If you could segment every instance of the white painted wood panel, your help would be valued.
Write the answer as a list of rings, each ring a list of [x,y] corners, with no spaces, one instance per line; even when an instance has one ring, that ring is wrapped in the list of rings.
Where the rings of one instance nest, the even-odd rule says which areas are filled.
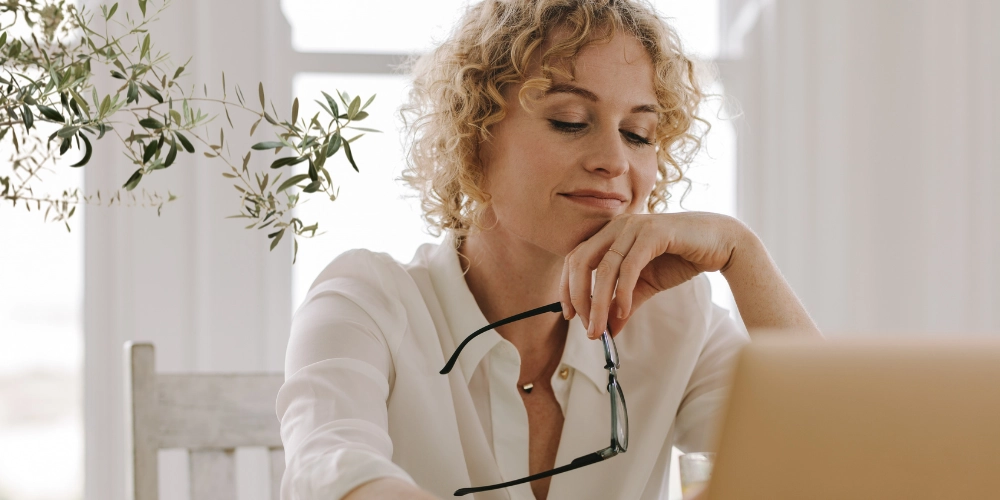
[[[190,453],[191,500],[237,500],[235,477],[235,463],[234,450],[195,450]]]

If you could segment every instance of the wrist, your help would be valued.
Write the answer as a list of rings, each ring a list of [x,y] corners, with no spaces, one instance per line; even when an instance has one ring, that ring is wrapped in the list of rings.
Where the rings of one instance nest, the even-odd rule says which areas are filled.
[[[729,258],[719,271],[724,276],[742,267],[746,261],[750,260],[763,249],[763,245],[758,237],[748,226],[738,219],[730,217],[728,219],[730,227],[727,232],[733,236],[729,243],[730,254]]]

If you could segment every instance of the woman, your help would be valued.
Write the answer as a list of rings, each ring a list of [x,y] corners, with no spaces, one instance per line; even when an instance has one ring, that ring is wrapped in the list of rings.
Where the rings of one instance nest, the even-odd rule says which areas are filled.
[[[384,255],[357,249],[339,256],[318,277],[294,319],[277,409],[288,463],[282,486],[282,499],[447,498],[458,489],[494,485],[540,473],[548,477],[475,494],[477,498],[664,498],[672,445],[691,452],[711,449],[713,424],[723,399],[727,371],[736,352],[748,339],[724,310],[712,304],[705,272],[723,271],[748,328],[787,328],[809,333],[817,330],[755,235],[736,219],[709,213],[658,214],[698,144],[696,109],[703,96],[675,35],[647,4],[631,0],[487,0],[471,7],[449,40],[416,63],[410,103],[403,109],[413,138],[405,180],[420,192],[427,222],[448,236],[445,244],[422,246],[406,266]],[[539,314],[495,327],[466,342],[467,336],[493,322],[550,304],[563,314]],[[586,466],[555,476],[545,472],[578,458],[592,457]],[[627,430],[622,428],[624,413],[615,399],[618,386],[628,398]],[[616,374],[607,360],[616,342],[620,364]],[[610,426],[619,438],[607,447]],[[447,362],[465,340],[460,357]]]

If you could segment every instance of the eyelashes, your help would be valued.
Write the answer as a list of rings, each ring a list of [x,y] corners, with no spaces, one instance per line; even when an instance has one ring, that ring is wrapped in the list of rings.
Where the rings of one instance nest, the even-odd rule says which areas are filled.
[[[553,129],[560,132],[570,134],[577,134],[585,130],[589,126],[585,123],[567,122],[552,119],[548,119]],[[624,130],[619,130],[628,143],[634,146],[649,146],[653,144],[651,140],[638,134]]]

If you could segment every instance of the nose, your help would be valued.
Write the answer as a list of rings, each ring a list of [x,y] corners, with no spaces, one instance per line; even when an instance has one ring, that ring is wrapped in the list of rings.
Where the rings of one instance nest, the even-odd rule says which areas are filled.
[[[587,171],[599,174],[609,178],[617,177],[627,172],[629,168],[629,161],[627,147],[623,142],[620,133],[616,128],[593,135],[593,139],[588,146],[583,157],[583,164]]]

